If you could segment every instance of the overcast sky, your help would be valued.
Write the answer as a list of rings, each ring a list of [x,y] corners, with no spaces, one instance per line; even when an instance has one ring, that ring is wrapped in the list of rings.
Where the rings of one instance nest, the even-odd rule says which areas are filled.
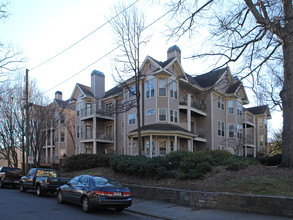
[[[0,22],[1,35],[0,36],[0,42],[8,43],[22,51],[27,61],[24,66],[30,70],[30,77],[36,81],[41,91],[46,92],[45,95],[53,99],[55,91],[62,91],[64,100],[70,98],[71,94],[76,83],[80,83],[86,85],[90,85],[90,74],[95,69],[103,72],[106,77],[106,91],[116,85],[112,77],[113,68],[115,65],[114,58],[118,51],[116,51],[105,57],[104,56],[109,52],[116,47],[112,30],[110,24],[108,24],[98,30],[83,41],[57,57],[39,67],[34,68],[73,44],[102,25],[109,19],[115,15],[113,8],[115,0],[109,0],[105,1],[99,0],[12,0],[8,8],[10,15],[8,19]],[[167,49],[175,44],[179,46],[182,52],[182,64],[185,71],[189,74],[193,75],[207,72],[213,68],[213,64],[209,63],[201,63],[183,58],[191,56],[196,49],[201,47],[200,39],[190,38],[187,36],[177,41],[173,39],[168,41],[166,36],[167,30],[166,24],[170,22],[170,17],[166,16],[148,28],[146,35],[151,35],[151,41],[143,48],[141,56],[143,60],[147,54],[160,61],[166,60],[167,56]],[[140,0],[135,5],[144,10],[146,17],[146,23],[150,24],[165,13],[168,10],[162,6],[165,1],[160,1],[161,5],[150,5],[154,1]],[[280,126],[280,115],[275,117],[274,127]],[[94,62],[96,63],[87,69],[83,71],[82,70]],[[250,103],[254,104],[253,99],[249,94]],[[127,2],[129,5],[137,1],[132,0]],[[63,81],[67,81],[58,86],[57,85]],[[97,62],[95,62],[102,57],[104,58]]]

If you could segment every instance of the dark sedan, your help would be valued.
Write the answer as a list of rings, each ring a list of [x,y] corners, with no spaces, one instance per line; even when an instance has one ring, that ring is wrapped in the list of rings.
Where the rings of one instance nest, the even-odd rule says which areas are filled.
[[[83,211],[88,212],[93,208],[114,208],[118,211],[122,211],[127,207],[131,206],[132,202],[131,194],[130,190],[114,180],[109,179],[99,176],[82,175],[74,178],[70,180],[67,184],[63,185],[57,189],[57,198],[59,203],[68,202],[79,204],[82,206]]]

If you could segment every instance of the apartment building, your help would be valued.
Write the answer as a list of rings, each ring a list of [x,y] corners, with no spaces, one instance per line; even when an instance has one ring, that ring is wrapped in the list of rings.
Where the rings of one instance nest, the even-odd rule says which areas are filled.
[[[243,108],[249,101],[242,83],[237,77],[233,77],[228,67],[212,71],[208,73],[196,76],[186,74],[181,64],[181,49],[175,45],[167,50],[167,61],[161,62],[149,56],[145,58],[140,69],[142,77],[139,82],[141,117],[142,154],[149,157],[165,155],[170,152],[179,150],[194,151],[205,149],[219,149],[229,151],[237,155],[254,156],[265,148],[266,144],[267,132],[266,120],[271,118],[268,106],[259,106],[252,108]],[[127,105],[137,98],[134,94],[135,88],[134,77],[127,80],[127,87],[118,85],[105,93],[105,75],[101,72],[94,70],[91,74],[91,87],[80,84],[76,84],[70,99],[75,106],[76,117],[76,153],[92,153],[96,154],[111,153],[134,155],[138,154],[137,137],[138,139],[136,107],[124,111],[119,107]]]
[[[50,125],[47,129],[43,131],[45,139],[41,154],[41,166],[51,167],[60,165],[62,159],[66,156],[71,156],[75,154],[75,111],[74,106],[70,105],[69,100],[63,100],[62,92],[58,91],[55,94],[55,98],[53,102],[48,106],[53,108],[55,112],[55,116],[49,124]]]

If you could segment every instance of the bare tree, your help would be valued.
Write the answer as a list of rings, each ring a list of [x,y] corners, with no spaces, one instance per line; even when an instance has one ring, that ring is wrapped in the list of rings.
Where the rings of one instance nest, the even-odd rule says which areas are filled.
[[[293,117],[292,113],[293,107],[293,31],[293,13],[292,0],[248,0],[226,1],[207,0],[202,3],[201,1],[178,0],[173,2],[172,7],[176,6],[175,12],[181,16],[181,18],[171,33],[171,36],[181,37],[187,32],[191,34],[203,23],[211,28],[211,38],[213,46],[213,50],[193,55],[192,58],[201,58],[207,56],[217,58],[217,63],[219,67],[223,66],[231,62],[237,63],[243,79],[251,75],[253,87],[256,86],[259,77],[264,75],[269,70],[267,67],[278,59],[283,61],[282,78],[283,81],[280,96],[282,102],[283,116],[284,121],[283,126],[283,151],[282,166],[293,167]],[[209,20],[202,19],[207,17]]]
[[[143,108],[140,104],[145,102],[141,101],[144,96],[140,93],[144,91],[144,86],[141,80],[141,75],[140,64],[141,66],[140,53],[141,47],[148,42],[148,37],[143,37],[143,32],[145,29],[145,19],[144,15],[137,10],[134,6],[127,10],[125,6],[121,3],[120,5],[117,5],[115,9],[116,13],[123,11],[120,15],[114,19],[111,23],[113,30],[117,39],[117,43],[120,47],[121,55],[116,57],[116,61],[121,64],[119,69],[116,65],[116,71],[118,79],[114,76],[115,80],[134,97],[125,103],[124,102],[124,107],[120,106],[120,110],[127,111],[132,108],[136,108],[137,121],[138,143],[138,153],[141,157],[142,151],[141,130],[141,126],[143,126],[143,120],[141,120],[141,113]],[[140,83],[142,84],[140,89]]]
[[[12,83],[6,82],[1,85],[0,108],[0,116],[1,114],[0,123],[0,154],[2,154],[7,161],[7,166],[12,167],[18,167],[18,154],[23,150],[24,136],[24,121],[22,103],[22,90],[20,82]]]
[[[21,52],[15,49],[13,49],[13,47],[2,42],[0,42],[0,82],[5,80],[11,73],[15,73],[19,68],[20,70],[19,64],[23,63],[25,61],[23,60]],[[0,21],[6,19],[8,16],[7,7],[7,3],[0,2]]]

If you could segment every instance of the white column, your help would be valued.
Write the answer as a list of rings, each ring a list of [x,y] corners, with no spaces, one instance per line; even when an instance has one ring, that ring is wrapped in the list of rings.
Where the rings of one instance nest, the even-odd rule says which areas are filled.
[[[53,161],[53,148],[54,147],[50,146],[51,151],[50,154],[51,160],[51,164]]]
[[[177,135],[175,135],[174,142],[174,151],[177,151],[178,149],[178,148],[177,145],[178,147],[177,142]]]
[[[191,94],[187,94],[187,107],[188,105],[187,110],[187,130],[190,131],[191,131],[191,109],[190,111],[191,103]]]
[[[190,143],[191,147],[190,145],[191,149],[191,152],[193,152],[193,138],[191,138],[190,141],[191,145]]]
[[[133,138],[131,138],[131,154],[130,154],[132,157],[133,153]]]
[[[150,135],[150,146],[149,144],[150,150],[150,155],[149,155],[151,159],[152,157],[152,135]]]
[[[92,130],[93,134],[93,154],[97,154],[97,149],[96,134],[96,128],[97,128],[96,124],[97,122],[96,117],[93,117],[93,132]]]
[[[45,150],[46,155],[45,162],[48,163],[48,147],[46,147]]]

